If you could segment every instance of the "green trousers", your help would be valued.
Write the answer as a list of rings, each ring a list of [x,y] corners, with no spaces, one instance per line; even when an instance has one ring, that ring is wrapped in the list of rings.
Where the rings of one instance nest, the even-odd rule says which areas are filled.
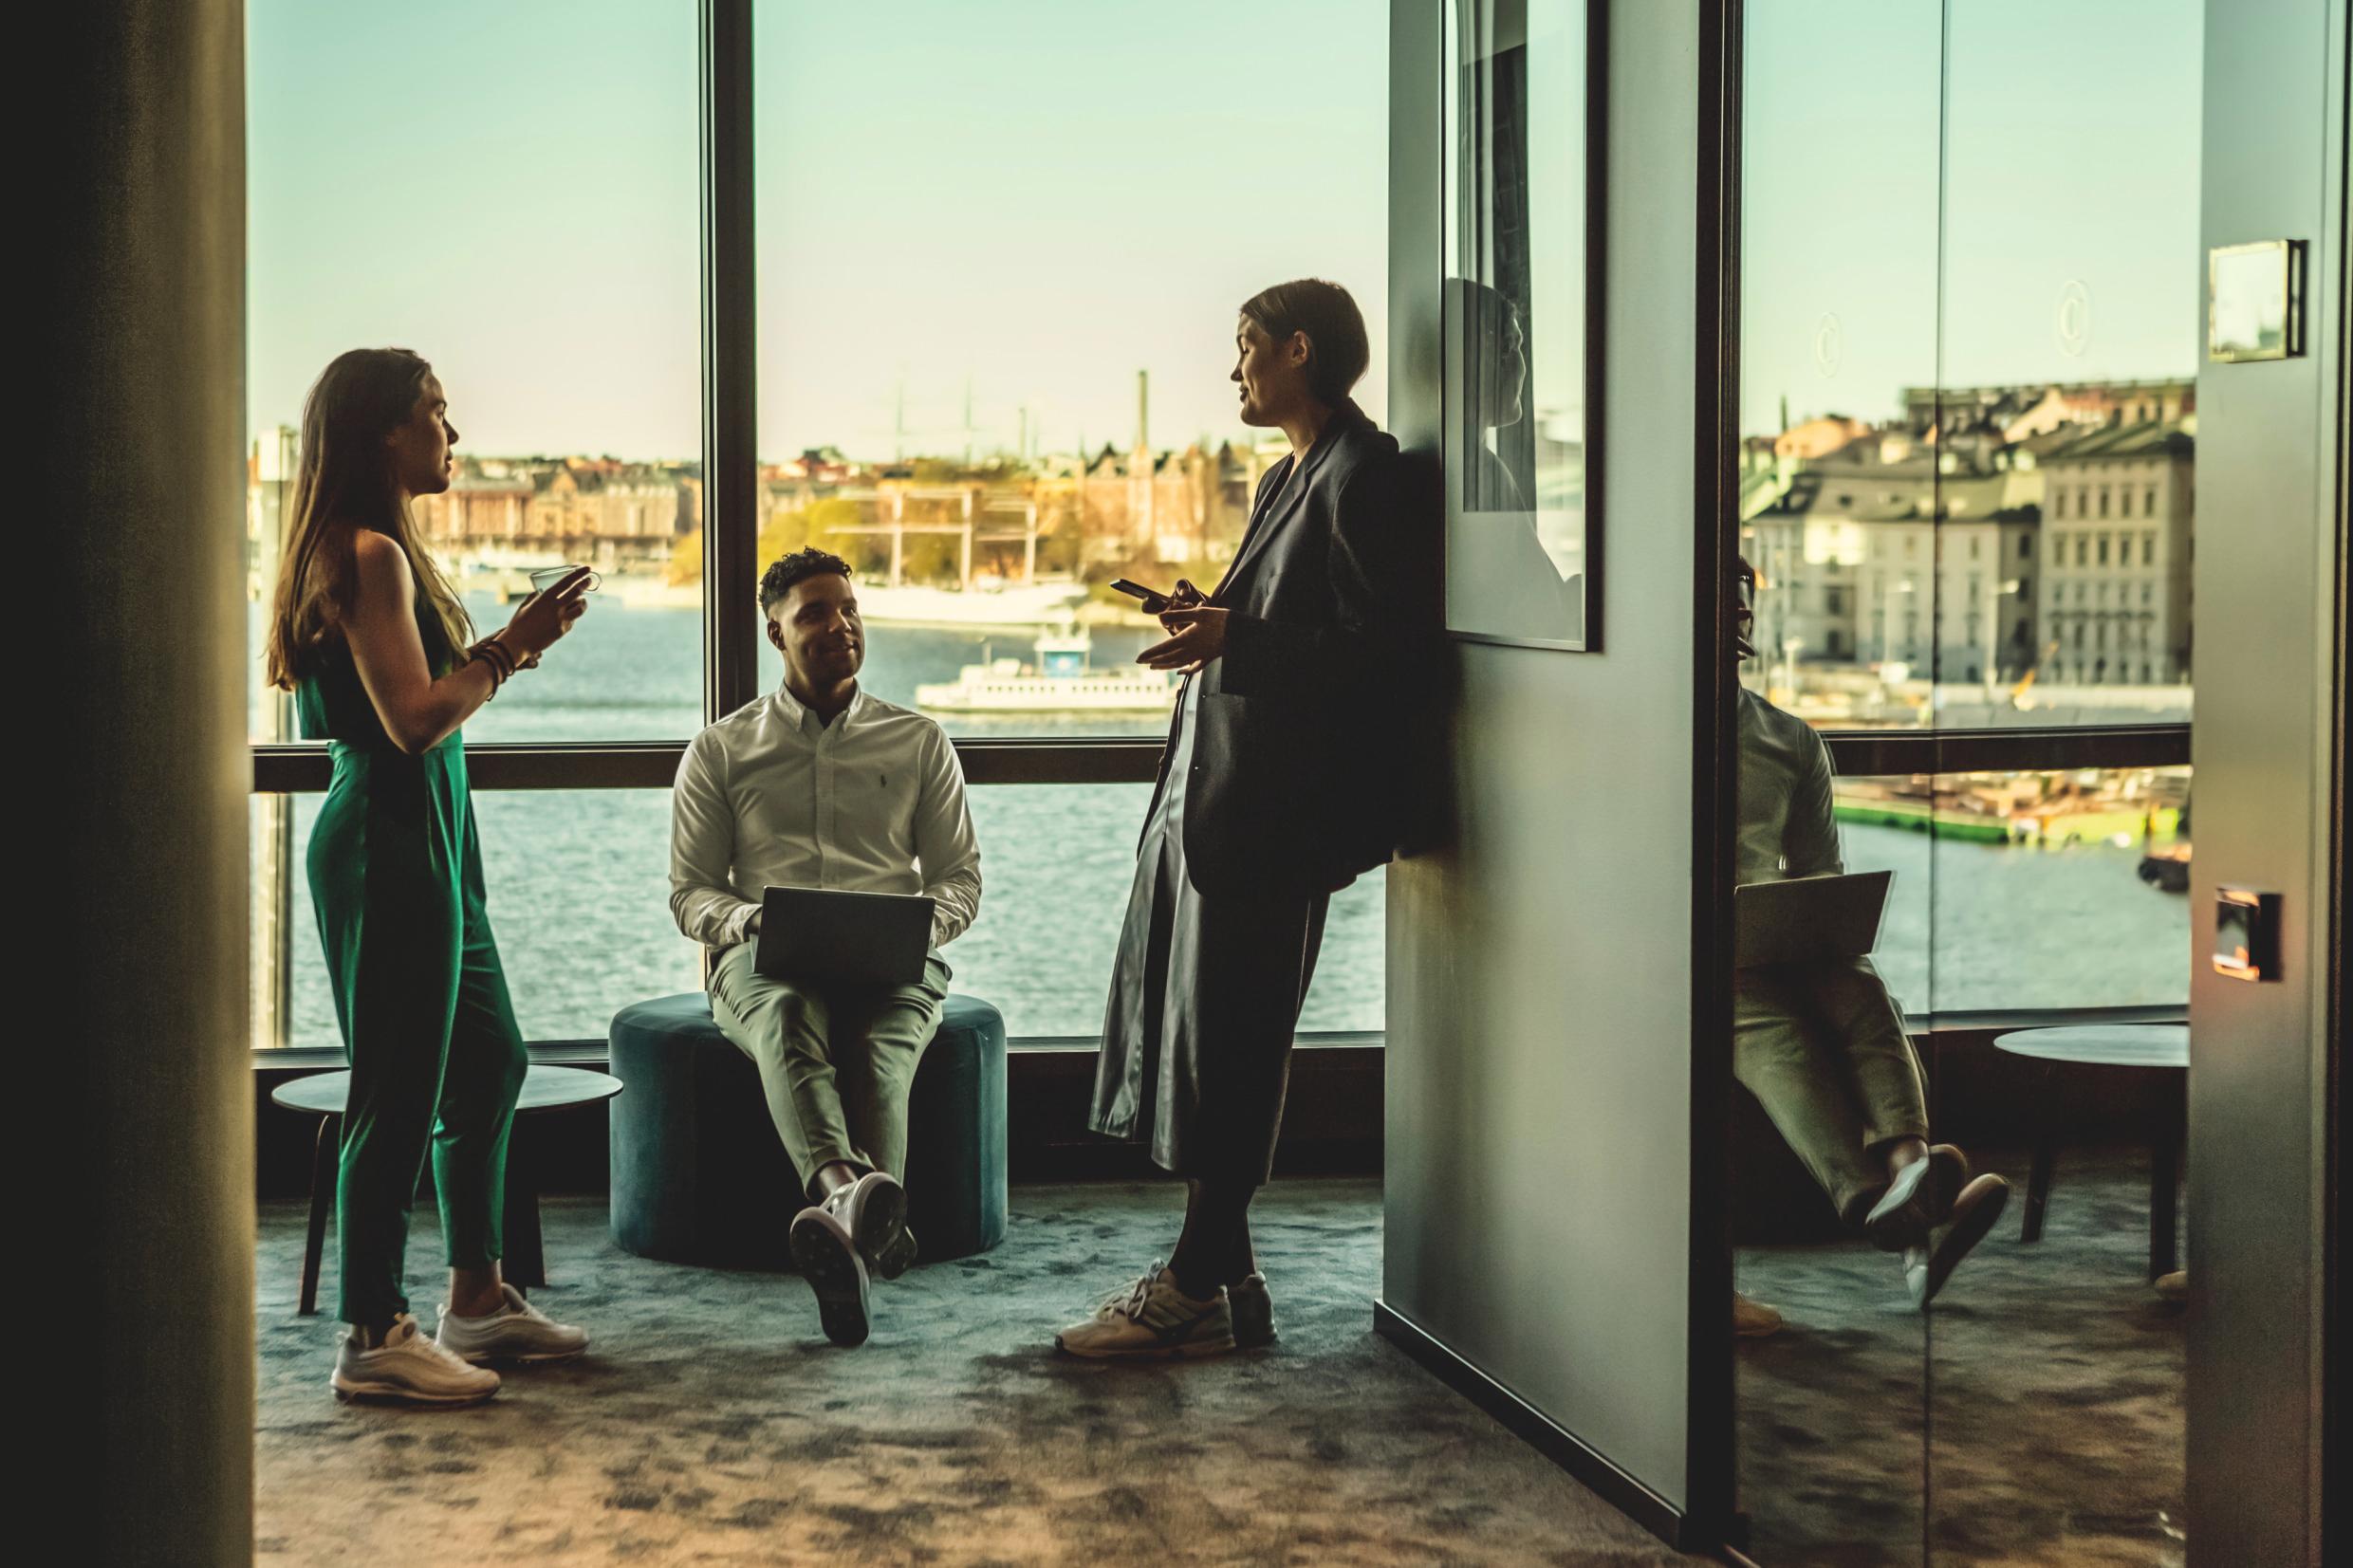
[[[307,873],[353,1083],[342,1133],[337,1191],[339,1316],[347,1322],[381,1323],[409,1306],[402,1281],[409,1218],[424,1160],[431,1153],[449,1265],[485,1268],[502,1256],[500,1227],[509,1133],[528,1061],[487,915],[478,836],[471,805],[462,741],[455,736],[421,755],[334,745],[332,781],[307,847]]]
[[[709,987],[714,1020],[729,1039],[755,1061],[773,1122],[805,1190],[820,1167],[834,1162],[904,1177],[908,1101],[917,1062],[936,1031],[952,972],[936,952],[928,958],[923,980],[912,986],[876,989],[829,988],[762,976],[753,967],[757,941],[746,941],[725,950],[712,968]]]
[[[1772,1122],[1850,1226],[1859,1225],[1888,1184],[1882,1146],[1901,1138],[1928,1136],[1923,1078],[1898,1008],[1867,958],[1744,968],[1736,972],[1733,1005],[1733,1074],[1758,1098]]]

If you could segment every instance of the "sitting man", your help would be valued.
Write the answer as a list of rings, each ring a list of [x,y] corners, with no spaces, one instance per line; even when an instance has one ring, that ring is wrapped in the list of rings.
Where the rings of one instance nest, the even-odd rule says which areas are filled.
[[[979,857],[956,754],[935,721],[860,690],[864,635],[846,562],[813,547],[785,557],[769,568],[758,590],[769,639],[786,662],[783,687],[704,729],[689,747],[675,783],[671,907],[680,931],[711,951],[709,989],[715,1023],[758,1065],[770,1115],[810,1203],[790,1224],[791,1255],[817,1296],[824,1331],[834,1343],[854,1347],[868,1337],[868,1275],[896,1279],[914,1260],[917,1243],[905,1224],[904,1167],[909,1094],[918,1060],[936,1029],[952,973],[937,951],[973,923],[981,893]],[[827,987],[764,975],[753,968],[764,893],[769,885],[927,895],[936,902],[923,980],[897,988]]]
[[[1882,1250],[1899,1252],[1910,1296],[1923,1309],[1962,1258],[1988,1233],[2007,1200],[2008,1181],[1992,1173],[1971,1179],[1965,1156],[1952,1144],[1930,1145],[1923,1077],[1899,1009],[1866,956],[1741,968],[1735,971],[1732,1067],[1846,1222]],[[1743,688],[1738,694],[1737,879],[1741,884],[1843,873],[1827,749],[1809,726]],[[1782,1320],[1773,1308],[1735,1296],[1734,1329],[1743,1336],[1770,1334]],[[1740,562],[1737,656],[1750,659],[1755,574]]]

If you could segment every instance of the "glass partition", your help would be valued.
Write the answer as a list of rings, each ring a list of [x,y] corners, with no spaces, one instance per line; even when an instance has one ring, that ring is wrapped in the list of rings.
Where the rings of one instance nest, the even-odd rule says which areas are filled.
[[[2183,1561],[2178,1198],[2191,932],[2192,782],[2180,729],[2192,714],[2202,7],[2164,0],[2120,28],[2113,7],[1998,0],[1848,6],[1751,3],[1745,9],[1740,547],[1756,571],[1742,729],[1743,882],[1836,870],[1888,876],[1864,983],[1851,955],[1741,968],[1735,983],[1734,1227],[1741,1495],[1759,1563],[2149,1563]],[[1906,774],[1843,777],[1787,805],[1817,829],[1779,866],[1748,865],[1759,797],[1806,755],[1801,721],[1818,730],[1923,730]],[[1888,1070],[1891,1017],[1918,1087]],[[2090,738],[2148,737],[2093,754]],[[1927,1152],[1918,1190],[1900,1172]]]
[[[1929,1008],[1931,890],[1919,843],[1852,820],[1847,805],[1866,781],[1828,781],[1816,729],[1920,728],[1935,722],[1925,635],[1938,593],[1935,445],[1906,404],[1906,389],[1936,383],[1939,15],[1934,5],[1751,0],[1744,12],[1739,551],[1756,573],[1738,719],[1742,883],[1834,870],[1842,851],[1846,871],[1892,870],[1885,918],[1866,964],[1744,967],[1734,975],[1731,1155],[1737,1491],[1760,1564],[1916,1563],[1924,1530],[1925,1323],[1912,1306],[1902,1261],[1862,1239],[1871,1183],[1885,1180],[1884,1160],[1864,1149],[1868,1118],[1850,1045],[1877,1047],[1880,1080],[1918,1081],[1903,1056],[1906,1012]]]

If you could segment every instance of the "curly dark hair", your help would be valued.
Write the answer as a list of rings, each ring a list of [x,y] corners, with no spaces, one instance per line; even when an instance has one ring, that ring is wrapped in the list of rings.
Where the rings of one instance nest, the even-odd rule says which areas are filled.
[[[760,583],[758,600],[764,614],[769,613],[786,599],[796,585],[809,578],[829,573],[852,580],[853,570],[845,560],[811,545],[782,557],[768,568]]]

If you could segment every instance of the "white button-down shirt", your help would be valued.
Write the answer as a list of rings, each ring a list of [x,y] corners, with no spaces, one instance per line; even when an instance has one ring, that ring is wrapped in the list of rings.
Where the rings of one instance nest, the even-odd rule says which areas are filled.
[[[670,906],[684,935],[715,950],[743,942],[768,885],[927,895],[936,901],[931,945],[941,948],[971,926],[981,893],[978,848],[967,806],[960,765],[946,735],[933,719],[860,692],[829,726],[782,688],[704,729],[687,748],[674,788]]]

